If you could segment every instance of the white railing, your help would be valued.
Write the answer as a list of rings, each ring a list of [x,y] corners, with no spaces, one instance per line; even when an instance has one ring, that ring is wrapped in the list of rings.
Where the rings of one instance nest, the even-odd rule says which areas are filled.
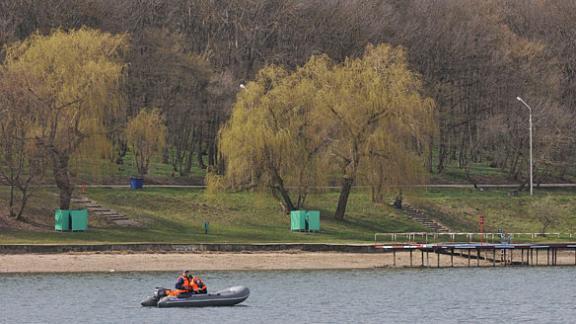
[[[468,242],[472,242],[476,239],[481,239],[494,241],[506,238],[520,238],[524,237],[531,238],[552,236],[557,238],[566,237],[570,239],[576,238],[576,234],[572,233],[523,233],[519,232],[509,233],[483,233],[461,232],[440,233],[434,232],[403,232],[399,233],[375,233],[373,242],[378,243],[378,237],[389,237],[388,241],[398,241],[399,237],[405,241],[414,241],[418,238],[427,242],[431,239],[438,240],[441,238],[447,238],[454,242],[458,238],[466,238]]]

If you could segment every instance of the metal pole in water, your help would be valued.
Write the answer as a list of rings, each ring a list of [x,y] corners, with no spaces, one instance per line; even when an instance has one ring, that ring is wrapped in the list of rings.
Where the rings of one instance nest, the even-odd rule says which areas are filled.
[[[553,259],[554,265],[557,265],[557,258],[558,248],[554,248],[554,261]]]
[[[393,250],[393,266],[396,267],[396,250]]]
[[[440,254],[438,249],[436,249],[437,261],[437,268],[441,267],[440,266]]]
[[[414,266],[413,265],[413,251],[411,248],[409,252],[410,254],[410,267]]]
[[[454,264],[453,260],[454,256],[454,248],[452,248],[451,251],[451,267],[454,267]]]
[[[496,251],[495,247],[493,247],[493,267],[495,267]]]
[[[480,249],[477,248],[477,267],[480,267]]]
[[[424,267],[424,251],[423,249],[419,250],[421,251],[421,267]]]
[[[468,267],[470,267],[471,254],[471,250],[469,248],[468,251],[468,261],[467,259],[468,263]]]

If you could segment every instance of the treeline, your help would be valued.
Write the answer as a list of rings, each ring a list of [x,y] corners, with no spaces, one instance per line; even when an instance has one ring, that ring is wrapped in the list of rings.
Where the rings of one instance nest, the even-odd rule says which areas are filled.
[[[111,0],[7,0],[0,4],[0,44],[23,39],[38,29],[45,34],[58,26],[66,29],[87,26],[114,33],[129,32],[133,49],[128,72],[133,81],[127,84],[131,113],[135,114],[139,107],[156,105],[173,113],[166,114],[171,145],[177,148],[170,160],[183,175],[189,172],[192,159],[199,159],[200,165],[217,165],[218,155],[215,140],[219,127],[228,117],[233,99],[240,83],[253,78],[260,68],[270,63],[293,67],[304,64],[312,54],[325,53],[338,62],[349,56],[359,56],[367,44],[389,43],[406,47],[411,67],[423,75],[426,89],[438,104],[440,132],[432,145],[429,167],[431,171],[440,172],[451,162],[465,169],[471,162],[489,159],[493,165],[507,170],[512,178],[523,179],[527,168],[526,110],[514,99],[519,95],[534,107],[537,175],[565,175],[574,164],[574,134],[569,124],[575,121],[576,93],[576,5],[573,1],[551,0],[518,1],[426,0],[405,1],[383,0],[307,1],[301,0],[276,1],[256,0],[221,1],[199,0],[164,1],[156,0],[115,1]]]
[[[125,123],[146,108],[159,108],[166,127],[167,145],[163,146],[164,162],[172,164],[176,172],[186,176],[194,163],[221,173],[226,168],[219,151],[218,132],[230,116],[239,85],[255,79],[259,70],[271,64],[293,69],[304,64],[315,54],[325,54],[336,63],[362,56],[367,45],[385,43],[405,48],[409,69],[421,74],[423,95],[432,98],[436,104],[437,133],[428,141],[426,168],[431,172],[442,173],[448,165],[456,165],[464,170],[471,182],[477,181],[468,173],[471,163],[484,162],[508,172],[511,178],[526,182],[528,166],[528,112],[515,98],[520,96],[533,107],[535,133],[534,140],[536,181],[543,177],[561,178],[574,171],[576,160],[576,49],[576,2],[560,0],[509,1],[437,0],[348,0],[334,1],[312,0],[242,0],[234,1],[188,0],[163,1],[159,0],[5,0],[0,3],[0,45],[4,46],[27,38],[35,32],[46,35],[56,28],[71,30],[86,26],[116,35],[129,34],[122,58],[125,63],[121,85],[126,113],[123,118]],[[127,140],[119,134],[110,137],[118,150],[116,158],[121,159],[128,148]]]

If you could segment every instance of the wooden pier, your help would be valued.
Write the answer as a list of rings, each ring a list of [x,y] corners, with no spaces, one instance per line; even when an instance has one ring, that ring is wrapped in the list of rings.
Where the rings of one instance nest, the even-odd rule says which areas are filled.
[[[560,244],[502,244],[480,243],[441,243],[439,244],[404,244],[374,245],[378,249],[389,250],[393,255],[393,265],[396,266],[396,257],[398,253],[409,253],[410,259],[410,266],[431,267],[441,267],[441,257],[449,258],[448,262],[442,262],[442,266],[454,267],[454,256],[467,259],[467,266],[470,267],[490,266],[494,267],[499,266],[576,266],[576,243]],[[573,260],[566,260],[559,262],[558,254],[563,252],[569,254],[574,252]]]

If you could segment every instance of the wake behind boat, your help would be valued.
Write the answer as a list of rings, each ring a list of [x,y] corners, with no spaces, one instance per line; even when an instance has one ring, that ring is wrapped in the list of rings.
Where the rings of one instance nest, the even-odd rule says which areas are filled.
[[[233,286],[215,293],[201,294],[194,294],[183,296],[169,296],[168,294],[170,290],[165,288],[157,287],[154,292],[154,295],[141,302],[141,306],[174,307],[195,307],[218,306],[232,306],[241,303],[249,297],[250,292],[248,288],[243,286]]]

